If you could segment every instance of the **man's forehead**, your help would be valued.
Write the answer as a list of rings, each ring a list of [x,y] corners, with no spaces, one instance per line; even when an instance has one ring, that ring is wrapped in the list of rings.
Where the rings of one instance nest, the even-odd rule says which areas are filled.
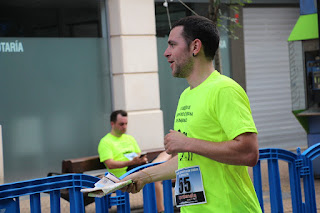
[[[182,37],[183,27],[184,26],[177,26],[173,28],[170,32],[168,40],[169,41],[175,38],[179,38]]]
[[[124,116],[120,114],[119,115],[118,113],[117,118],[127,118],[127,116]]]
[[[123,116],[120,114],[118,114],[117,117],[117,121],[120,120],[127,120],[127,116]]]

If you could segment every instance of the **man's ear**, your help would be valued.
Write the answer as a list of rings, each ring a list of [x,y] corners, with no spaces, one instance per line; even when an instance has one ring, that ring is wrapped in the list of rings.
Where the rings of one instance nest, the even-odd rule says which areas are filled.
[[[201,40],[197,39],[195,39],[192,43],[192,52],[195,56],[200,52],[202,45],[202,44]]]

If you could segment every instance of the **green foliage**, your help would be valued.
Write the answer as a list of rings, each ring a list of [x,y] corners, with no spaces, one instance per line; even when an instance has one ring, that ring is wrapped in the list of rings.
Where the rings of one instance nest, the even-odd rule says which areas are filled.
[[[221,0],[209,0],[209,7],[210,19],[214,21],[220,29],[224,31],[228,34],[231,39],[239,39],[236,35],[235,30],[238,28],[242,28],[242,26],[239,22],[237,17],[232,17],[224,15],[221,11],[221,7],[222,5]],[[250,3],[253,1],[251,0],[229,0],[229,1],[226,5],[224,2],[224,5],[228,7],[234,14],[239,14],[240,8],[241,7],[243,7],[246,3]],[[227,26],[223,23],[228,22]]]

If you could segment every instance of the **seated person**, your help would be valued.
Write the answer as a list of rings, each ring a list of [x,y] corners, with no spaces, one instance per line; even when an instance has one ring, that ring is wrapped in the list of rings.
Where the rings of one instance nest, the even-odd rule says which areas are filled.
[[[148,162],[146,155],[140,157],[141,151],[136,141],[132,136],[125,134],[127,127],[128,122],[127,117],[127,112],[121,110],[113,111],[110,117],[111,127],[111,132],[102,138],[98,146],[98,151],[100,159],[100,162],[104,162],[109,172],[113,173],[115,176],[119,177],[121,176],[131,169],[144,164]],[[157,207],[159,213],[164,211],[162,182],[155,182],[155,189],[157,200]],[[153,163],[157,162],[161,162],[169,160],[172,156],[163,151],[153,160]]]
[[[141,151],[136,141],[132,136],[125,134],[127,127],[128,121],[127,116],[127,112],[122,110],[118,110],[111,113],[110,119],[111,127],[111,132],[104,136],[100,141],[98,147],[98,151],[101,163],[102,161],[106,166],[109,172],[113,173],[115,176],[119,177],[126,173],[128,168],[131,169],[137,166],[144,164],[148,162],[146,155],[140,158]]]

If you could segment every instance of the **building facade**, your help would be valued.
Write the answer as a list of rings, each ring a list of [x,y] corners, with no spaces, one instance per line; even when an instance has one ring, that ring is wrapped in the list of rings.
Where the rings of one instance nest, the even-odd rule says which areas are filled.
[[[60,171],[61,160],[97,154],[97,146],[100,139],[110,130],[109,117],[112,110],[123,109],[129,111],[129,123],[128,132],[136,138],[141,148],[146,151],[163,149],[163,136],[172,128],[176,105],[180,94],[188,85],[183,79],[174,79],[163,53],[166,48],[170,22],[193,13],[208,16],[208,0],[183,0],[191,9],[190,11],[178,1],[168,1],[169,7],[163,7],[164,0],[142,0],[56,1],[27,1],[13,0],[0,2],[0,125],[2,125],[3,153],[4,176],[6,182],[43,176],[52,171]],[[299,126],[292,121],[287,107],[282,107],[288,102],[261,100],[261,97],[274,97],[280,92],[278,100],[287,98],[286,71],[289,67],[285,61],[286,54],[284,48],[267,50],[274,53],[278,51],[281,56],[265,53],[269,46],[282,47],[286,44],[275,42],[286,37],[286,29],[291,29],[299,6],[297,1],[292,0],[274,1],[260,0],[244,6],[236,14],[225,4],[220,11],[227,16],[238,18],[243,27],[236,30],[237,40],[230,39],[227,32],[221,31],[220,51],[222,60],[222,73],[232,77],[246,89],[252,104],[252,110],[259,132],[260,146],[270,146],[275,140],[282,138],[280,143],[294,146],[304,140],[303,131],[291,132]],[[269,37],[267,32],[282,35],[282,37]],[[289,122],[279,124],[277,117]],[[266,88],[262,89],[261,85],[268,85],[274,89]],[[280,83],[284,87],[278,88],[272,86]],[[292,137],[285,138],[287,129]],[[278,70],[279,74],[268,73]],[[276,117],[265,122],[272,115]],[[270,38],[267,43],[264,36]],[[261,53],[262,57],[253,57]],[[292,144],[292,138],[298,139]],[[268,70],[260,69],[269,66]]]

